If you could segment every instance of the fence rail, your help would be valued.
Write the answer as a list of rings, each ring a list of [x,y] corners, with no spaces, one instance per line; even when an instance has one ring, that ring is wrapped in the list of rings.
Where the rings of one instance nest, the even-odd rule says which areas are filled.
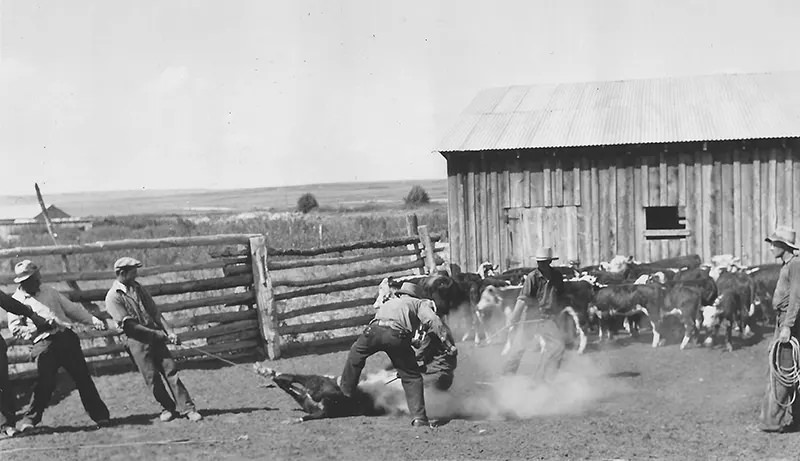
[[[264,235],[241,234],[155,239],[124,240],[75,245],[61,245],[0,249],[0,260],[135,250],[156,250],[175,247],[206,247],[209,261],[141,267],[139,273],[140,278],[157,277],[170,281],[156,283],[142,282],[180,338],[188,347],[171,347],[177,359],[204,358],[196,347],[231,358],[264,354],[272,359],[345,343],[353,340],[355,333],[349,330],[363,326],[372,318],[373,288],[385,277],[392,275],[409,275],[435,270],[434,254],[442,250],[434,245],[441,237],[429,235],[425,226],[420,226],[408,237],[358,242],[307,249],[280,249],[268,247]],[[85,356],[93,369],[98,370],[130,363],[119,330],[99,331],[87,330],[77,332],[82,341]],[[102,303],[114,277],[112,271],[42,272],[43,283],[87,282],[89,289],[61,291],[73,301]],[[30,361],[29,342],[10,336],[6,330],[12,379],[35,376],[35,368]],[[8,286],[13,283],[13,274],[0,274],[0,285]]]

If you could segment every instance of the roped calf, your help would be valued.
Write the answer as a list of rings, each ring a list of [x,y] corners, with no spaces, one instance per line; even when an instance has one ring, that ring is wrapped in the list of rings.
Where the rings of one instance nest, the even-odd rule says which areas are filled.
[[[600,328],[599,335],[602,340],[604,335],[610,340],[613,334],[612,327],[613,319],[620,316],[629,317],[641,313],[647,316],[651,324],[653,333],[652,347],[658,347],[661,342],[660,321],[664,300],[664,288],[657,284],[625,284],[623,285],[612,285],[601,289],[596,293],[593,304],[589,309],[591,315],[597,318]]]

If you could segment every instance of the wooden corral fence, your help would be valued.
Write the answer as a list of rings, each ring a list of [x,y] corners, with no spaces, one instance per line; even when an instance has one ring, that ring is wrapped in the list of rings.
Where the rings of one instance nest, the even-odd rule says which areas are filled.
[[[61,266],[53,262],[62,255],[76,257],[101,252],[111,262],[120,256],[133,255],[145,264],[139,271],[139,280],[153,296],[162,313],[178,334],[184,346],[171,346],[176,359],[209,359],[200,350],[233,359],[265,354],[273,360],[284,354],[297,354],[354,340],[355,331],[370,321],[377,287],[383,277],[409,275],[421,268],[431,271],[435,268],[434,255],[437,236],[430,236],[425,226],[419,226],[419,235],[379,241],[366,241],[313,249],[268,249],[266,236],[246,234],[113,241],[88,244],[0,249],[0,260],[8,260],[3,268],[13,268],[13,263],[25,259],[33,260],[42,267],[42,282],[58,289],[73,301],[84,303],[103,316],[105,296],[114,278],[113,271],[56,272],[50,269]],[[93,370],[133,366],[118,330],[98,331],[87,329],[79,332],[85,357]],[[7,328],[5,316],[0,314],[0,329],[9,346],[9,360],[12,379],[35,377],[36,369],[30,361],[29,342],[12,337]],[[158,250],[193,247],[193,257],[205,256],[205,261],[167,265],[148,265],[148,257]],[[0,275],[0,287],[9,294],[15,289],[13,272]],[[80,282],[80,290],[67,289],[57,284]]]
[[[416,272],[434,272],[436,265],[434,254],[444,249],[435,247],[441,236],[429,234],[426,226],[409,227],[409,233],[416,234],[401,238],[373,241],[362,241],[325,247],[306,249],[277,249],[251,244],[250,253],[267,271],[257,274],[255,290],[257,302],[264,304],[261,329],[269,358],[274,359],[286,355],[297,355],[351,343],[374,315],[373,305],[376,295],[376,288],[384,277],[410,275]],[[217,257],[244,256],[245,248],[218,254]],[[225,272],[233,278],[246,269],[234,268]]]

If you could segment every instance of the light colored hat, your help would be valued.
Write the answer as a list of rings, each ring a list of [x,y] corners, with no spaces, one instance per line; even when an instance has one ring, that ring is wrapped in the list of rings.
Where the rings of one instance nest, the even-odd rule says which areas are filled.
[[[39,271],[39,267],[36,264],[29,260],[23,260],[15,265],[15,273],[16,277],[14,279],[14,283],[20,283],[27,279]]]
[[[401,287],[397,290],[397,294],[406,294],[412,296],[416,298],[424,298],[423,294],[422,289],[419,285],[409,282],[404,282]]]
[[[536,261],[549,261],[559,259],[553,256],[553,251],[551,247],[542,247],[536,252],[535,257]]]
[[[122,268],[135,267],[142,267],[142,263],[134,258],[128,257],[122,257],[117,260],[114,264],[114,270],[117,271]]]
[[[787,226],[778,226],[770,237],[765,238],[765,241],[771,243],[780,242],[793,249],[794,250],[798,250],[798,248],[795,244],[796,234],[795,230]]]

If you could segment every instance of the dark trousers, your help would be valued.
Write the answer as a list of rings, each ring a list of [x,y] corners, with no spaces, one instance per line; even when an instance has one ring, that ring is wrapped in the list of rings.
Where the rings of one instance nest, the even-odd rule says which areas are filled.
[[[516,374],[526,350],[531,342],[541,338],[542,342],[541,356],[534,374],[535,379],[549,382],[554,379],[560,367],[565,350],[565,342],[563,333],[554,320],[550,319],[541,319],[541,321],[517,326],[512,339],[513,347],[503,366],[503,374],[510,375]]]
[[[100,396],[90,375],[89,370],[82,351],[79,337],[71,330],[67,329],[54,334],[32,346],[31,354],[36,363],[38,376],[30,403],[24,413],[23,419],[33,424],[37,424],[41,421],[44,411],[48,407],[56,386],[58,370],[63,367],[73,380],[79,393],[84,408],[92,420],[97,421],[109,419],[109,411]]]
[[[14,424],[16,419],[15,408],[15,397],[11,389],[9,378],[8,367],[7,345],[0,335],[0,427]]]
[[[195,406],[187,390],[179,378],[177,367],[165,343],[158,341],[153,344],[144,343],[128,337],[127,348],[132,358],[156,400],[163,409],[183,415],[195,410]]]
[[[369,325],[351,348],[342,373],[341,388],[345,396],[352,397],[355,391],[367,358],[381,350],[388,355],[400,378],[403,386],[409,410],[413,418],[427,419],[425,407],[423,381],[411,343],[410,335],[401,332],[390,328],[374,325]]]

